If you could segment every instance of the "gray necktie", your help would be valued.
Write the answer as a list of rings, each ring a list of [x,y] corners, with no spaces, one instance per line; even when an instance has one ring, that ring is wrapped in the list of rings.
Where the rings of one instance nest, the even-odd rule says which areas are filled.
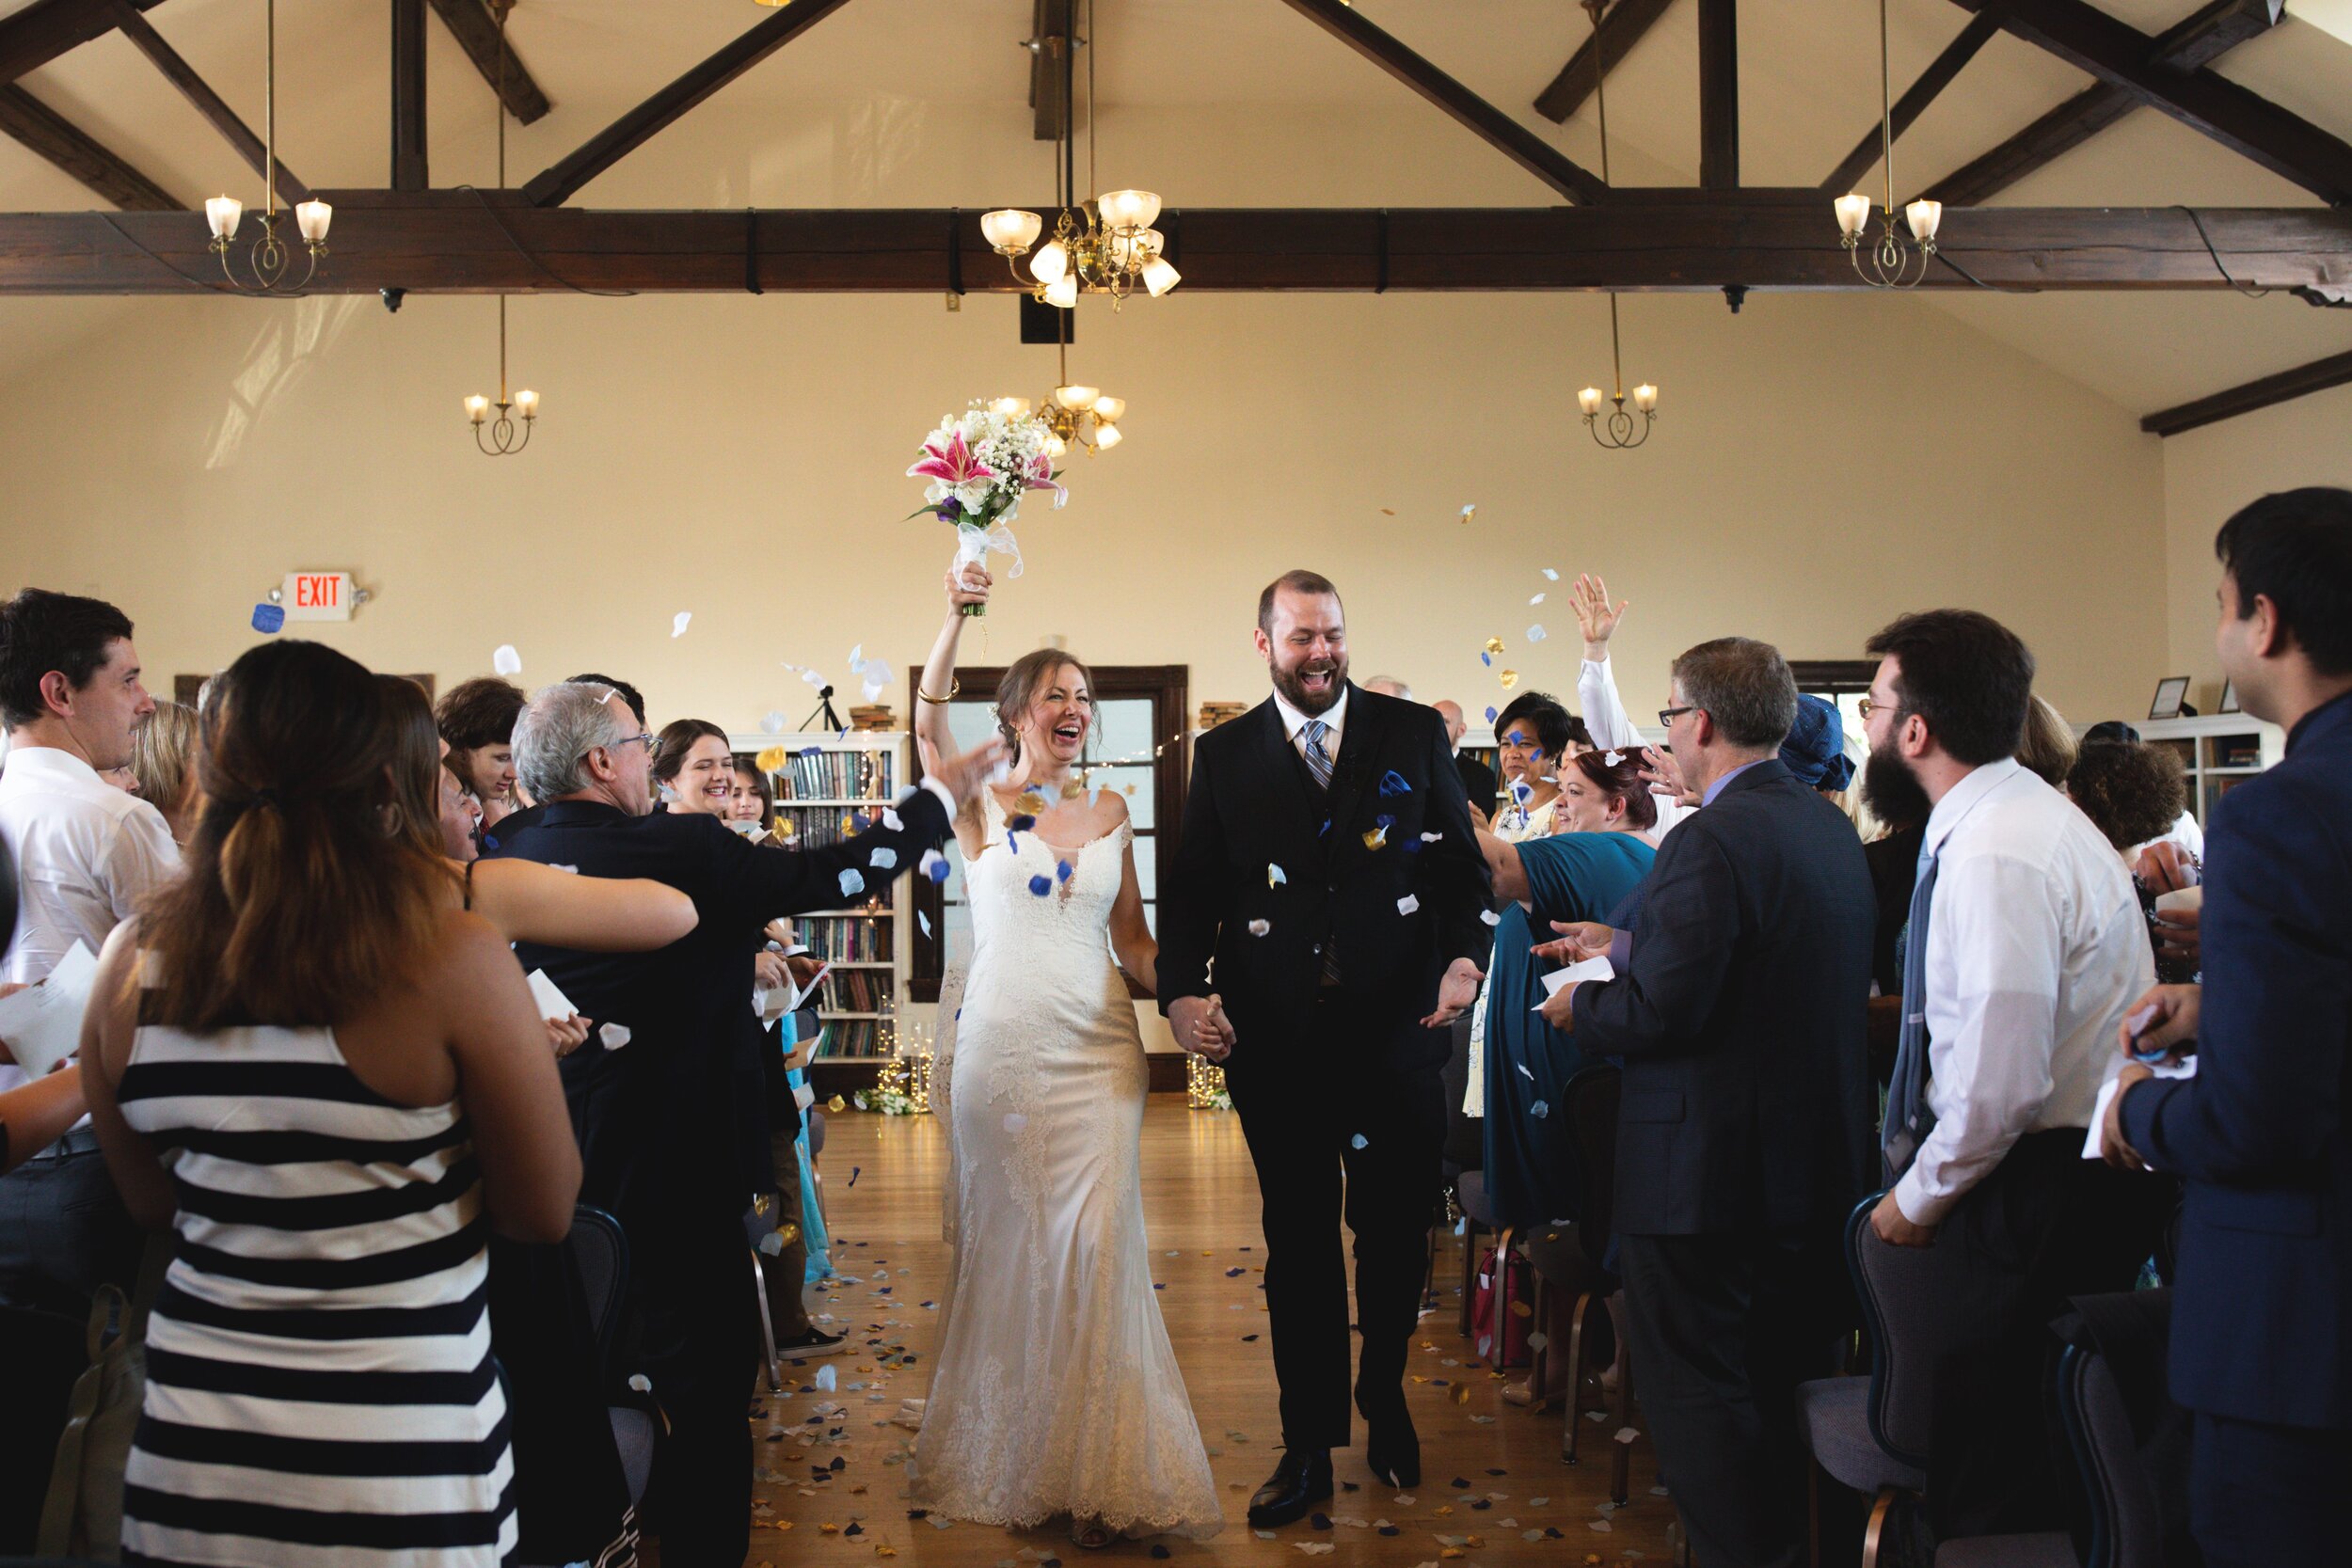
[[[1304,758],[1318,788],[1328,791],[1334,765],[1325,746],[1325,738],[1330,727],[1319,719],[1310,719],[1302,728],[1305,740]]]
[[[1926,855],[1918,873],[1909,912],[1903,967],[1902,1015],[1899,1041],[1886,1101],[1883,1148],[1887,1181],[1890,1185],[1907,1170],[1934,1125],[1936,1117],[1926,1101],[1929,1039],[1926,1019],[1926,969],[1929,924],[1937,872],[1937,857]]]

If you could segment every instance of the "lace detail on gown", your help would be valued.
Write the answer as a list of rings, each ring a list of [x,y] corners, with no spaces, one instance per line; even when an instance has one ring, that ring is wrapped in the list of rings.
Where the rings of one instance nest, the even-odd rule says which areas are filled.
[[[1223,1523],[1208,1461],[1152,1287],[1140,1190],[1139,1136],[1149,1073],[1131,1002],[1108,950],[1107,927],[1133,832],[1125,826],[1073,850],[1009,831],[993,792],[984,796],[992,840],[964,868],[976,940],[957,1000],[944,984],[935,1083],[943,1082],[951,1158],[945,1233],[956,1244],[930,1394],[909,1473],[915,1504],[965,1520],[1027,1528],[1068,1513],[1127,1534],[1214,1535]]]

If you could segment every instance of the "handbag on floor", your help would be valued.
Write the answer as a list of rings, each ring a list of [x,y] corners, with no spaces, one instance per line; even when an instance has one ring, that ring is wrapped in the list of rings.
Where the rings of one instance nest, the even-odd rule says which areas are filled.
[[[127,1298],[117,1285],[101,1285],[93,1300],[87,1336],[90,1363],[73,1386],[66,1428],[60,1436],[40,1523],[38,1549],[42,1556],[115,1562],[119,1561],[125,1469],[143,1405],[146,1383],[145,1329],[172,1254],[171,1239],[161,1234],[149,1238],[135,1291]]]
[[[1482,1257],[1478,1270],[1472,1315],[1473,1338],[1479,1353],[1497,1370],[1529,1363],[1530,1353],[1527,1341],[1533,1317],[1510,1308],[1527,1304],[1532,1295],[1527,1260],[1514,1249],[1501,1261],[1508,1276],[1498,1275],[1498,1249],[1490,1246]]]

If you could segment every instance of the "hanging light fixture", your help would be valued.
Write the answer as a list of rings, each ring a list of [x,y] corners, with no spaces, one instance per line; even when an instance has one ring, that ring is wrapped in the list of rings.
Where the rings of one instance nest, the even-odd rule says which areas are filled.
[[[485,455],[506,455],[519,452],[527,446],[538,414],[540,394],[527,388],[508,394],[507,294],[501,291],[498,298],[500,393],[496,404],[482,394],[468,395],[463,404],[479,449]],[[500,70],[497,87],[497,167],[499,190],[506,189],[504,121],[506,118],[505,81],[505,27],[515,0],[489,0],[498,15]],[[493,406],[497,411],[495,420],[489,416]]]
[[[1895,227],[1895,180],[1892,150],[1891,92],[1886,0],[1880,0],[1882,78],[1882,128],[1885,200],[1880,236],[1874,245],[1864,244],[1872,204],[1867,197],[1854,191],[1834,200],[1841,242],[1860,277],[1875,288],[1915,288],[1925,278],[1930,258],[1934,255],[1943,204],[1924,198],[1912,201],[1902,210],[1911,239],[1908,244]]]
[[[1651,432],[1659,392],[1655,384],[1638,384],[1632,393],[1633,411],[1629,413],[1623,383],[1618,295],[1613,289],[1609,293],[1613,356],[1612,391],[1605,396],[1597,386],[1588,386],[1577,395],[1583,420],[1598,444],[1609,450],[1629,450],[1644,444]],[[1596,84],[1602,180],[1605,185],[1610,177],[1604,71],[1597,73]],[[1594,28],[1596,58],[1598,55],[1598,33],[1608,0],[1583,0]],[[1604,402],[1612,405],[1604,418],[1602,413]]]
[[[267,0],[265,10],[264,154],[265,207],[256,221],[260,231],[246,256],[246,275],[241,277],[231,262],[230,245],[240,228],[245,203],[225,194],[207,199],[204,208],[211,235],[210,247],[218,258],[230,287],[253,293],[294,293],[312,279],[319,261],[327,254],[326,240],[333,214],[331,204],[312,198],[295,204],[292,214],[309,259],[300,278],[288,278],[295,253],[279,233],[280,214],[276,201],[277,162],[274,151],[275,67],[275,0]]]
[[[1013,418],[1026,417],[1035,409],[1049,428],[1046,451],[1053,457],[1064,456],[1073,443],[1081,446],[1089,457],[1117,446],[1124,438],[1119,423],[1126,410],[1125,400],[1104,393],[1099,388],[1070,382],[1067,370],[1067,331],[1057,346],[1059,375],[1057,387],[1035,405],[1026,398],[1000,397],[990,402],[991,410]]]
[[[1075,54],[1064,55],[1064,112],[1057,145],[1057,215],[1053,235],[1030,259],[1027,277],[1020,264],[1044,229],[1040,214],[1020,210],[995,210],[982,215],[983,233],[998,254],[1006,257],[1012,276],[1039,300],[1064,309],[1073,309],[1081,292],[1109,295],[1115,310],[1138,287],[1153,298],[1165,294],[1181,281],[1181,273],[1165,258],[1165,236],[1153,226],[1164,205],[1156,193],[1136,189],[1113,191],[1078,202],[1074,198]],[[1089,188],[1095,184],[1096,146],[1095,56],[1089,52],[1087,77]],[[1087,45],[1091,52],[1095,29],[1093,0],[1086,0]],[[1071,49],[1080,44],[1073,32]]]

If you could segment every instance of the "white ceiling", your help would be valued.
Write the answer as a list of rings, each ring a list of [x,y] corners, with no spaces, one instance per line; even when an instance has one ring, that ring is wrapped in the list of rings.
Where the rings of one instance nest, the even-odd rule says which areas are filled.
[[[854,0],[584,191],[590,205],[990,203],[1045,166],[1025,107],[1029,0]],[[1105,162],[1152,154],[1190,176],[1170,200],[1225,204],[1315,201],[1321,153],[1395,138],[1394,191],[1344,188],[1346,200],[1548,202],[1555,198],[1278,0],[1101,0],[1099,86]],[[2120,293],[1925,299],[2134,411],[2147,411],[2352,346],[2352,312],[2321,312],[2283,295],[2255,302],[2227,294]],[[768,12],[744,0],[520,0],[510,26],[518,51],[555,106],[536,126],[510,130],[510,177],[519,182]],[[1743,177],[1752,183],[1815,184],[1872,124],[1878,106],[1873,0],[1746,0],[1740,9]],[[280,155],[314,186],[381,185],[387,169],[389,35],[382,0],[300,0],[280,11]],[[1356,8],[1583,163],[1598,164],[1593,104],[1555,128],[1530,106],[1589,26],[1574,0],[1359,0]],[[253,182],[222,141],[119,35],[86,45],[25,78],[25,87],[184,200]],[[2153,111],[2141,110],[1995,199],[2006,205],[2301,205],[2314,198]],[[2082,73],[2005,34],[1992,40],[1896,148],[1899,185],[1913,187],[1967,161],[2087,85]],[[1697,161],[1695,4],[1674,5],[1610,78],[1609,109],[1617,178],[1693,183]],[[2352,140],[2352,47],[2291,13],[2274,31],[2223,56],[2218,71],[2337,135]],[[261,7],[248,0],[167,0],[150,20],[254,126],[261,125]],[[431,148],[436,183],[491,182],[491,107],[481,80],[437,23],[431,24]],[[832,176],[822,198],[803,194],[809,145],[838,146],[850,128],[927,116],[960,126],[954,158]],[[0,365],[22,366],[123,318],[125,302],[0,301]],[[1168,145],[1207,116],[1256,115],[1282,127],[1279,144],[1235,166],[1192,169]],[[1898,91],[1962,28],[1968,13],[1947,0],[1894,0],[1892,52]],[[97,198],[30,152],[0,137],[0,210],[87,209]],[[2154,33],[2195,9],[2200,0],[2101,0],[2120,19]],[[1,17],[30,0],[0,0]]]

